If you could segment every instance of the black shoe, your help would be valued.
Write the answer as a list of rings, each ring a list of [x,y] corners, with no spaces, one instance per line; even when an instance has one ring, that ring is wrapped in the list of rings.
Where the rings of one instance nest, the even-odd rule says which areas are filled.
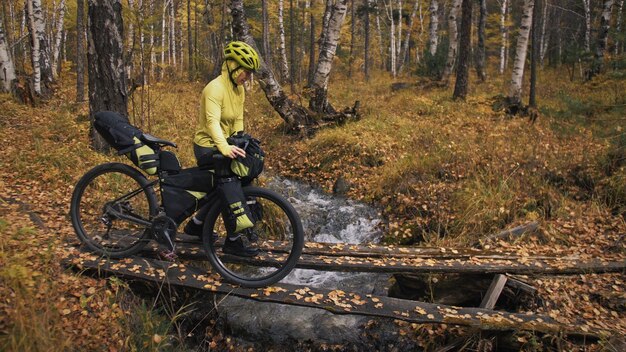
[[[258,235],[254,229],[250,228],[245,230],[244,231],[244,232],[246,236],[251,243],[257,243],[258,241]]]
[[[223,253],[244,257],[253,257],[257,255],[259,251],[259,249],[251,245],[247,237],[240,234],[235,240],[228,238],[225,240],[222,249]]]
[[[191,219],[186,225],[184,228],[184,233],[188,235],[198,237],[202,237],[203,224],[198,225]]]

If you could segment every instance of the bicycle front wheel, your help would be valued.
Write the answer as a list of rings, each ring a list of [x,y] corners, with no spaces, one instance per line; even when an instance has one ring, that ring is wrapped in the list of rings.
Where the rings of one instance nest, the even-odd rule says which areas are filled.
[[[112,257],[122,257],[131,255],[142,249],[151,238],[150,221],[158,213],[158,203],[156,194],[150,182],[137,170],[127,165],[119,163],[108,163],[93,168],[80,179],[75,188],[72,196],[70,213],[73,226],[78,237],[89,249],[101,255]]]
[[[292,271],[301,255],[304,241],[303,229],[299,216],[291,204],[277,193],[266,189],[255,187],[245,187],[243,191],[255,224],[252,229],[245,230],[246,234],[259,249],[259,253],[253,257],[245,257],[224,253],[222,248],[226,240],[226,232],[223,219],[223,206],[221,200],[213,205],[207,216],[203,231],[203,245],[213,267],[223,278],[232,283],[247,287],[264,287],[275,283],[279,281]]]

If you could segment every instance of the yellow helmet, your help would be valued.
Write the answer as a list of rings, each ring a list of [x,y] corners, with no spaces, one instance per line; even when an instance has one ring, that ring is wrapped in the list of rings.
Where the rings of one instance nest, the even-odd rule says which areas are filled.
[[[225,46],[224,53],[224,59],[226,60],[231,59],[235,61],[244,68],[251,71],[256,71],[260,66],[260,62],[259,57],[257,53],[251,46],[244,42],[240,41],[232,41]]]

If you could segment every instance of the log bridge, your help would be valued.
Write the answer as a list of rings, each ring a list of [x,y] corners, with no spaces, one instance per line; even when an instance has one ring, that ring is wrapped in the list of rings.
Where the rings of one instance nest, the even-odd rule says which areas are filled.
[[[178,241],[177,252],[182,262],[190,260],[189,264],[164,262],[154,258],[155,246],[149,247],[139,256],[122,259],[103,258],[82,251],[74,245],[69,244],[63,262],[66,266],[103,275],[113,275],[132,280],[146,280],[182,287],[262,301],[318,308],[339,314],[352,314],[397,319],[415,323],[437,323],[467,326],[483,330],[516,330],[535,331],[573,338],[593,339],[612,334],[611,331],[594,329],[584,325],[576,326],[567,326],[550,317],[529,313],[514,313],[492,310],[505,285],[533,290],[533,288],[511,278],[508,274],[541,275],[563,275],[597,273],[625,273],[626,262],[623,258],[603,259],[568,257],[533,256],[522,253],[490,251],[475,249],[434,248],[320,243],[307,242],[297,268],[338,271],[392,273],[494,273],[494,279],[479,308],[457,307],[360,293],[309,287],[280,283],[274,286],[258,289],[243,288],[222,281],[219,275],[193,265],[193,261],[207,260],[199,242]],[[256,259],[262,264],[271,264],[273,258],[264,256]]]

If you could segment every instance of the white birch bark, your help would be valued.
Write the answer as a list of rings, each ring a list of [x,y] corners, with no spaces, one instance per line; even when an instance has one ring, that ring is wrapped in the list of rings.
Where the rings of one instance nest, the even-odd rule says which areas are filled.
[[[523,77],[529,40],[529,35],[532,25],[532,16],[534,5],[534,0],[525,0],[523,6],[523,12],[516,49],[516,53],[510,85],[509,96],[509,101],[513,104],[521,104],[522,88]]]
[[[447,81],[450,75],[453,71],[457,55],[458,45],[458,35],[457,18],[461,5],[462,0],[452,0],[450,11],[448,17],[448,22],[449,44],[447,57],[446,64],[443,71],[441,79],[443,81]]]
[[[399,16],[398,17],[398,25],[397,23],[398,31],[396,47],[396,66],[397,68],[397,64],[401,47],[402,41],[402,37],[403,23],[402,16],[403,4],[402,0],[399,0],[398,9]]]
[[[603,8],[600,20],[600,26],[598,36],[598,40],[595,57],[596,57],[596,66],[594,70],[596,74],[600,71],[603,64],[604,54],[607,48],[608,42],[608,36],[610,27],[612,8],[614,4],[614,0],[604,0]]]
[[[586,52],[590,52],[590,48],[591,26],[591,10],[590,1],[592,0],[582,0],[583,4],[584,12],[585,24],[585,28],[584,47]]]
[[[63,37],[64,29],[63,31],[64,22],[64,18],[66,10],[66,0],[61,0],[59,7],[57,12],[59,17],[56,20],[56,31],[54,44],[53,49],[53,58],[52,62],[53,72],[54,77],[56,78],[59,72],[54,68],[57,68],[59,63],[59,57],[61,49],[61,44]]]
[[[436,54],[438,43],[438,30],[439,18],[438,14],[439,6],[438,0],[432,0],[429,9],[430,14],[429,35],[429,50],[430,54],[434,56]]]
[[[413,26],[416,15],[420,4],[420,0],[416,0],[409,20],[408,27],[406,33],[405,38],[401,47],[400,48],[399,60],[398,71],[401,71],[403,67],[408,55],[407,55]]]
[[[16,78],[15,68],[5,35],[3,28],[3,24],[0,20],[0,91],[5,92],[10,92],[12,83]]]
[[[31,58],[33,74],[33,88],[36,94],[42,95],[41,82],[40,54],[40,49],[39,45],[40,43],[38,39],[36,27],[37,26],[34,13],[35,9],[35,5],[34,2],[38,0],[26,0],[26,6],[28,15],[28,25],[31,38]]]
[[[160,76],[161,80],[164,76],[165,55],[166,49],[166,21],[167,11],[169,0],[163,2],[163,6],[161,26],[161,41],[160,39],[161,59]]]
[[[501,5],[500,27],[501,37],[502,39],[500,51],[500,60],[499,73],[503,74],[506,67],[506,56],[508,44],[508,29],[506,21],[507,19],[507,14],[508,0],[502,0]]]
[[[620,35],[622,31],[623,11],[624,0],[619,1],[617,17],[616,30],[616,34]],[[619,51],[621,43],[620,43],[619,39],[615,41],[614,55],[619,55]]]
[[[332,10],[329,19],[324,42],[321,43],[317,66],[313,78],[313,88],[315,92],[315,96],[311,100],[310,104],[314,111],[321,112],[329,112],[329,105],[326,98],[329,77],[333,61],[339,41],[341,32],[341,28],[347,13],[347,0],[341,0],[332,6]]]
[[[278,4],[279,8],[278,15],[279,29],[279,44],[280,66],[281,75],[284,81],[290,81],[289,66],[287,59],[286,48],[285,36],[284,23],[284,4],[283,0],[279,0]]]
[[[176,16],[175,1],[172,0],[170,8],[170,26],[169,30],[170,36],[170,52],[172,61],[171,62],[172,66],[177,67],[177,47],[176,42],[177,44],[176,37]]]

